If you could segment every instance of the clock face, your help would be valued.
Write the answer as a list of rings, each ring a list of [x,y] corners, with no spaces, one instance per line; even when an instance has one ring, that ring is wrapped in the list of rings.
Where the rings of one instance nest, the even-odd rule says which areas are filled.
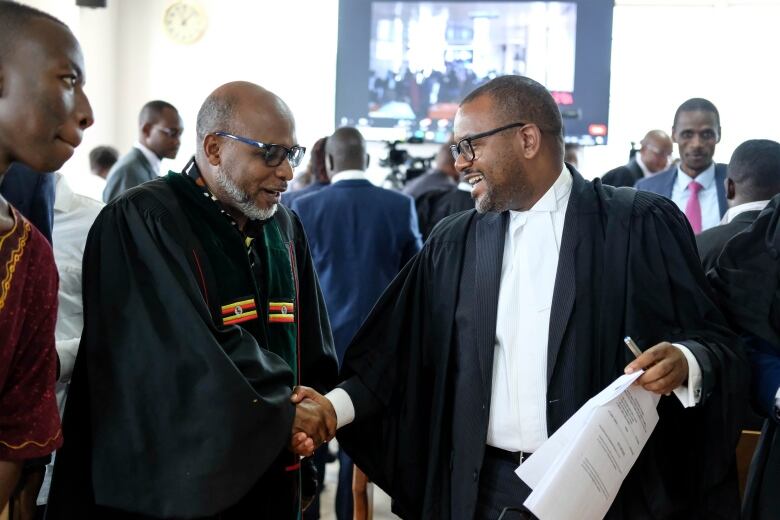
[[[166,9],[163,20],[164,29],[170,38],[177,43],[186,44],[193,43],[199,39],[205,31],[207,23],[206,15],[198,5],[190,1],[176,1]]]

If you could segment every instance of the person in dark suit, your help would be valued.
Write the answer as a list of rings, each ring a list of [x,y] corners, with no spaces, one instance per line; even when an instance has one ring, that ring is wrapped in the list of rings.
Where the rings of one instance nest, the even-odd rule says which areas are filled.
[[[521,509],[520,518],[530,518],[523,504],[530,491],[513,471],[586,402],[622,374],[645,368],[637,383],[660,396],[658,425],[628,474],[605,518],[610,519],[736,518],[740,512],[737,484],[731,472],[739,430],[737,415],[743,410],[749,369],[739,342],[714,304],[699,262],[693,236],[678,207],[657,194],[587,182],[574,168],[564,165],[562,121],[557,104],[544,86],[526,77],[505,75],[480,86],[463,100],[454,119],[456,167],[471,184],[476,209],[449,217],[438,225],[421,251],[394,280],[364,322],[344,355],[339,386],[325,396],[297,387],[292,400],[311,399],[321,405],[329,432],[339,428],[339,443],[373,482],[391,494],[394,512],[404,518],[496,519],[504,508]],[[635,359],[622,342],[630,333],[645,351]]]
[[[724,216],[722,224],[705,231],[697,236],[697,244],[705,271],[714,267],[717,259],[729,239],[749,226],[766,206],[771,198],[780,192],[780,143],[763,139],[745,141],[736,148],[729,163],[725,189],[729,209]]]
[[[139,113],[139,140],[130,151],[116,162],[109,172],[105,188],[103,192],[103,202],[108,203],[129,189],[159,177],[162,158],[175,159],[180,146],[180,138],[183,132],[183,123],[176,108],[168,102],[157,100],[146,103]]]
[[[410,196],[416,200],[421,196],[430,191],[438,191],[451,188],[455,186],[459,179],[459,174],[455,171],[449,148],[452,143],[448,142],[442,146],[437,154],[434,168],[430,171],[408,182],[404,187],[402,192]]]
[[[604,174],[602,178],[603,184],[619,187],[633,187],[637,181],[645,177],[649,177],[666,169],[669,164],[669,160],[673,150],[673,144],[671,138],[661,130],[650,130],[640,142],[641,147],[626,165],[620,166]]]
[[[420,231],[425,241],[438,223],[449,215],[474,208],[474,202],[471,196],[471,185],[462,180],[456,187],[425,193],[415,200],[415,205],[418,216]]]
[[[700,98],[693,98],[684,102],[676,111],[672,129],[673,142],[677,143],[681,160],[679,166],[674,166],[663,172],[648,178],[641,179],[635,184],[636,189],[660,194],[670,199],[684,212],[696,234],[719,224],[727,209],[724,183],[726,176],[726,165],[713,162],[715,148],[721,137],[721,128],[718,110],[710,101]]]
[[[737,234],[727,242],[714,267],[706,275],[718,295],[721,306],[734,327],[747,338],[746,345],[751,367],[751,395],[754,408],[766,418],[756,450],[752,460],[744,496],[741,517],[746,520],[775,520],[780,510],[780,391],[780,260],[780,194],[774,196],[766,207],[746,230]]]
[[[54,174],[49,173],[41,174],[20,163],[16,162],[10,166],[0,184],[0,194],[34,225],[48,241],[52,242],[53,211],[55,192]]]
[[[422,246],[413,201],[409,196],[374,186],[363,175],[369,160],[362,135],[354,128],[339,128],[326,142],[326,165],[332,184],[317,192],[293,201],[291,207],[300,217],[309,240],[314,264],[319,277],[331,323],[337,355],[342,360],[348,343],[383,291],[403,267]],[[337,496],[337,517],[341,520],[352,520],[352,462],[342,450],[339,456],[341,466]]]

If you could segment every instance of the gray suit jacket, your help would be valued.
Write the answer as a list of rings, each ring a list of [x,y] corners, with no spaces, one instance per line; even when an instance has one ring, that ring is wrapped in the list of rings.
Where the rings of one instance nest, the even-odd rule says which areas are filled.
[[[130,152],[120,158],[110,171],[107,178],[106,186],[103,193],[103,202],[108,203],[129,189],[158,177],[154,171],[146,158],[138,148],[133,147]]]

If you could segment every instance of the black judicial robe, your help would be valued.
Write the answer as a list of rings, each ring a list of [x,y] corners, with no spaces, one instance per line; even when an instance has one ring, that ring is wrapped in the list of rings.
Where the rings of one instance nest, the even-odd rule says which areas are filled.
[[[294,383],[304,384],[325,392],[336,383],[337,364],[325,307],[301,224],[283,205],[255,240],[262,275],[249,282],[250,263],[244,238],[187,176],[171,173],[168,178],[152,181],[127,192],[103,210],[89,233],[85,256],[84,283],[85,325],[64,418],[65,445],[57,454],[47,519],[201,518],[231,512],[218,518],[297,518],[298,458],[287,449],[295,411],[289,400]],[[292,355],[287,357],[273,346],[274,341],[292,340]],[[256,304],[254,320],[251,305],[235,312],[236,302],[249,300]],[[287,286],[267,273],[285,274]],[[275,311],[280,302],[287,308]]]
[[[721,306],[736,328],[742,332],[759,339],[769,356],[754,356],[754,374],[752,389],[756,399],[774,394],[777,388],[771,388],[773,378],[764,378],[763,372],[771,372],[771,359],[780,359],[780,195],[776,195],[748,229],[729,240],[718,259],[715,267],[706,274],[719,296]],[[750,469],[743,503],[742,518],[749,520],[772,520],[780,517],[780,431],[778,418],[759,401],[755,407],[768,413]],[[750,338],[751,344],[756,342],[755,338]]]
[[[620,375],[631,356],[621,340],[630,333],[643,349],[663,340],[685,343],[697,359],[703,374],[702,402],[694,408],[684,409],[675,396],[661,397],[659,423],[606,517],[611,519],[736,518],[739,512],[734,456],[747,383],[747,365],[738,340],[726,326],[701,269],[690,226],[673,203],[657,195],[585,181],[572,167],[574,181],[566,216],[551,313],[548,355],[548,433],[557,430],[583,403]],[[509,215],[469,211],[447,218],[437,226],[421,252],[402,271],[381,298],[347,350],[340,377],[356,408],[356,421],[339,431],[338,440],[366,475],[392,496],[394,511],[404,518],[472,518],[474,511],[450,506],[464,502],[460,494],[475,494],[486,439],[499,282],[505,227]],[[471,390],[487,396],[481,410],[452,409],[457,393]],[[474,367],[455,366],[460,349],[476,349]],[[456,470],[460,459],[476,457],[477,469],[464,475]],[[478,432],[470,445],[462,442],[466,429]],[[471,373],[474,380],[458,381],[462,373]],[[467,328],[474,331],[471,338],[459,331]]]

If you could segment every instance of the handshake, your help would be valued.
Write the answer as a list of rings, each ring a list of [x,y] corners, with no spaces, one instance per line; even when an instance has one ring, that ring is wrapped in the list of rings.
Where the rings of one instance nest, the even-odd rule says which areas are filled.
[[[296,406],[290,445],[290,450],[301,457],[311,456],[318,447],[330,440],[335,436],[337,425],[336,413],[330,401],[310,387],[298,386],[294,388],[291,400]]]

